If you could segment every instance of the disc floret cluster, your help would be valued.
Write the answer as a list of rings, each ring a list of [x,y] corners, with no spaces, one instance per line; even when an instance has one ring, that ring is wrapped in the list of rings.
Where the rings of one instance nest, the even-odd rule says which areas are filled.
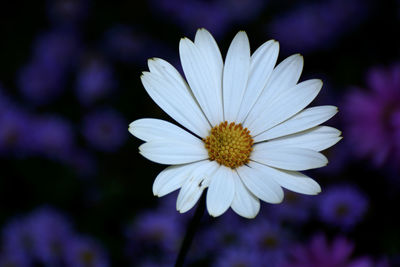
[[[210,135],[203,140],[209,156],[209,160],[214,160],[220,164],[229,167],[233,169],[243,165],[249,162],[253,144],[254,142],[250,134],[250,132],[247,128],[243,128],[242,124],[237,124],[233,122],[229,123],[225,121],[216,126],[211,129]]]

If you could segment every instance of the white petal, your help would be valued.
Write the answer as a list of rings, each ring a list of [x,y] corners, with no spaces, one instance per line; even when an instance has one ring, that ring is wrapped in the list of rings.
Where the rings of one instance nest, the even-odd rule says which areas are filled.
[[[209,121],[213,126],[218,124],[223,121],[223,113],[221,97],[222,90],[221,79],[218,73],[222,72],[217,65],[209,62],[209,56],[202,53],[205,49],[202,44],[200,49],[188,39],[184,37],[180,42],[179,48],[181,61],[184,72],[191,89],[202,109]],[[209,51],[216,49],[212,46],[212,42],[208,42],[210,46]]]
[[[248,37],[244,31],[240,31],[233,40],[228,50],[225,62],[223,74],[223,95],[224,119],[230,122],[236,121],[239,110],[247,84],[250,68],[250,47]]]
[[[189,210],[196,204],[202,193],[204,189],[204,188],[198,185],[202,183],[200,177],[196,177],[196,179],[194,179],[189,183],[185,183],[182,187],[178,195],[176,209],[181,213],[183,213]]]
[[[200,145],[193,143],[188,143],[166,140],[154,140],[156,141],[149,142],[142,144],[139,148],[139,153],[148,159],[155,162],[163,164],[183,164],[203,160],[208,158],[208,153],[204,145]]]
[[[245,186],[240,178],[236,172],[234,176],[235,186],[235,194],[232,202],[231,207],[236,213],[246,218],[254,218],[258,213],[260,209],[260,203],[259,199],[252,194]]]
[[[262,92],[268,80],[272,73],[274,67],[276,63],[279,51],[279,43],[274,40],[270,40],[258,48],[251,57],[250,70],[249,78],[240,108],[237,120],[239,122],[243,122],[249,112]]]
[[[278,65],[273,71],[262,93],[249,113],[246,119],[246,124],[248,124],[257,118],[258,118],[265,108],[273,100],[281,94],[285,93],[289,89],[293,87],[298,81],[300,77],[303,66],[303,58],[300,54],[296,54],[287,58]]]
[[[282,147],[293,147],[304,148],[313,150],[317,151],[321,151],[326,149],[332,146],[342,139],[340,136],[341,132],[334,128],[326,126],[318,126],[311,129],[298,133],[282,137],[275,139],[262,143],[263,149],[267,150],[272,149],[276,149]]]
[[[219,165],[212,161],[206,161],[203,163],[198,165],[191,173],[184,183],[179,193],[177,200],[176,207],[179,212],[183,213],[191,209],[196,203],[200,197],[203,191],[208,185],[209,178],[211,177]]]
[[[280,170],[273,168],[269,167],[265,165],[254,162],[250,162],[250,167],[257,169],[265,174],[265,176],[271,177],[273,179],[283,187],[294,192],[310,195],[314,195],[320,193],[321,189],[318,183],[312,179],[305,175],[298,172]]]
[[[196,46],[205,57],[208,66],[212,71],[215,77],[215,83],[216,81],[215,87],[220,89],[219,93],[215,95],[220,99],[218,99],[222,107],[222,82],[223,62],[222,58],[221,53],[215,40],[211,34],[205,29],[199,29],[196,34],[194,42]]]
[[[144,72],[141,78],[143,85],[150,96],[163,110],[175,120],[188,129],[201,137],[206,137],[209,133],[210,125],[207,121],[191,95],[187,88],[184,88],[177,83],[170,83],[165,77],[153,72]]]
[[[258,142],[275,138],[291,134],[306,130],[316,126],[328,120],[332,117],[338,112],[337,107],[333,106],[318,106],[314,107],[308,108],[298,113],[287,120],[268,130],[254,137],[254,141]]]
[[[271,128],[289,118],[303,109],[317,96],[322,86],[322,81],[315,79],[313,80],[309,80],[302,82],[278,95],[275,99],[271,100],[264,109],[253,122],[244,126],[251,130],[251,134],[255,136]]]
[[[196,137],[179,127],[173,124],[163,120],[157,119],[146,118],[144,119],[139,119],[133,122],[129,126],[129,130],[131,134],[140,139],[144,141],[165,140],[172,140],[197,144],[203,143]]]
[[[235,192],[234,174],[234,170],[221,165],[215,173],[211,179],[207,193],[206,203],[209,214],[214,217],[220,216],[222,214],[229,208],[233,200]]]
[[[258,170],[245,165],[238,168],[237,167],[237,171],[242,181],[246,186],[255,196],[264,201],[270,203],[280,203],[283,199],[284,194],[282,189],[277,182],[270,177],[266,175]]]
[[[173,165],[168,167],[161,172],[159,174],[156,178],[153,184],[153,194],[157,196],[161,197],[174,191],[181,187],[186,180],[188,180],[193,171],[201,165],[206,163],[206,161],[201,161],[193,163],[181,165]]]
[[[326,157],[320,153],[313,150],[303,148],[285,147],[268,147],[267,143],[259,143],[254,146],[254,150],[251,155],[251,160],[273,167],[288,170],[294,170],[299,171],[317,168],[327,165],[328,161]]]
[[[163,77],[173,88],[171,89],[172,93],[176,92],[181,100],[186,103],[190,105],[190,110],[196,117],[190,121],[196,120],[194,121],[204,128],[206,128],[210,125],[208,121],[195,99],[191,90],[186,82],[180,74],[171,64],[166,61],[162,59],[157,58],[153,58],[148,60],[148,66],[150,71],[159,75]]]

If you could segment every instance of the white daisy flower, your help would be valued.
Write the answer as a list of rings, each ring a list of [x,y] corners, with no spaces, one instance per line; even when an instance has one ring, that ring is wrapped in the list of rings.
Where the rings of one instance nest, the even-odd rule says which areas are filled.
[[[179,49],[181,61],[186,81],[172,65],[161,59],[155,58],[148,61],[149,72],[144,72],[141,78],[143,84],[150,97],[168,114],[186,129],[181,128],[166,121],[155,119],[139,119],[130,124],[129,130],[134,136],[146,142],[139,147],[140,153],[149,160],[159,163],[171,165],[158,175],[153,185],[153,194],[160,197],[180,188],[176,206],[179,212],[186,212],[196,204],[204,189],[208,188],[206,198],[207,210],[211,216],[220,216],[230,207],[239,215],[249,218],[254,218],[260,210],[260,200],[271,203],[281,203],[284,195],[282,187],[295,192],[312,195],[317,194],[322,190],[316,181],[299,172],[306,170],[325,166],[328,161],[321,151],[335,144],[341,139],[339,130],[325,126],[318,126],[336,114],[337,108],[333,106],[321,106],[306,108],[318,94],[322,86],[322,81],[317,79],[308,80],[298,83],[303,66],[303,57],[298,54],[288,57],[275,67],[279,50],[278,42],[271,40],[265,43],[251,55],[248,37],[242,30],[234,38],[230,46],[224,63],[219,49],[212,35],[206,29],[198,29],[194,42],[186,38],[181,39]]]

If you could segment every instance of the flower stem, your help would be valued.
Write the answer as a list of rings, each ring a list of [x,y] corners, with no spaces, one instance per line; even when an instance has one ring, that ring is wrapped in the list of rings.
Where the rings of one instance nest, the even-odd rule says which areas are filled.
[[[206,200],[206,195],[207,194],[203,193],[200,200],[193,217],[188,224],[188,226],[182,243],[180,249],[175,265],[175,267],[182,267],[184,263],[185,259],[190,247],[201,220],[203,213],[204,215]]]

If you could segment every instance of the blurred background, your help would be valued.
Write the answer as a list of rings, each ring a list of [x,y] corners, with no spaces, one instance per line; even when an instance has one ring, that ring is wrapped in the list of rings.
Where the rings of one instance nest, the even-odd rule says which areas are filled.
[[[139,1],[50,0],[46,1],[3,1],[0,10],[0,251],[0,266],[83,266],[172,266],[192,212],[181,215],[175,209],[176,193],[159,199],[152,195],[152,183],[157,174],[165,167],[143,159],[138,152],[139,140],[128,134],[128,123],[139,118],[150,117],[172,121],[149,97],[140,82],[140,74],[147,69],[147,58],[161,57],[180,69],[178,46],[180,38],[186,36],[193,40],[197,28],[204,27],[214,35],[224,56],[234,35],[240,30],[246,30],[253,50],[272,37],[280,42],[280,61],[293,53],[304,54],[305,64],[302,79],[321,78],[325,85],[313,105],[328,104],[338,106],[340,111],[328,124],[342,130],[344,139],[326,153],[330,161],[329,166],[307,173],[322,185],[322,193],[317,196],[303,196],[286,192],[284,203],[277,205],[262,203],[260,214],[254,220],[247,220],[229,212],[215,219],[205,215],[188,257],[187,266],[370,267],[400,266],[400,221],[399,217],[400,191],[400,1],[392,0],[299,0],[161,0]]]

